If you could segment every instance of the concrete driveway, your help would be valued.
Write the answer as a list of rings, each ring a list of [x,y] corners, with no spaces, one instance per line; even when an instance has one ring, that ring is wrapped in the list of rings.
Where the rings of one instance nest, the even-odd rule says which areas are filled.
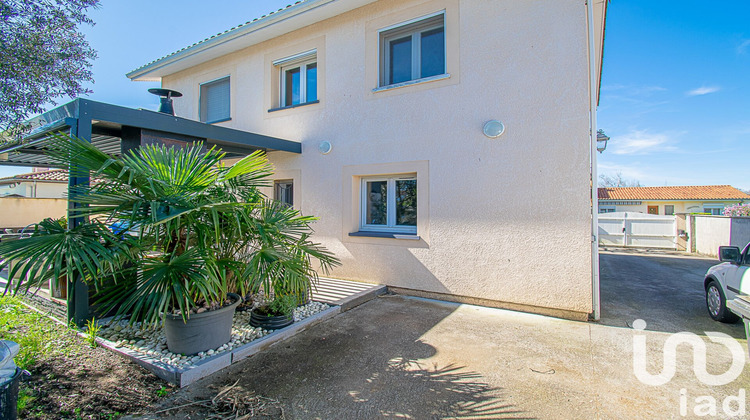
[[[662,349],[669,334],[659,331],[637,331],[627,327],[570,321],[509,311],[389,295],[385,295],[355,308],[212,376],[170,395],[162,404],[163,408],[180,406],[190,402],[210,400],[222,388],[239,381],[235,389],[248,396],[259,395],[279,400],[285,419],[365,419],[388,418],[430,419],[455,418],[519,419],[612,419],[695,418],[696,398],[712,398],[719,403],[715,409],[722,413],[722,400],[750,386],[750,369],[724,386],[709,386],[696,379],[692,369],[691,347],[681,346],[677,355],[677,370],[672,380],[662,386],[649,386],[638,380],[633,372],[634,337],[644,338],[650,372],[655,374],[662,363]],[[730,353],[722,345],[705,340],[707,345],[708,370],[713,373],[725,372],[731,363]],[[169,418],[205,418],[209,414],[199,404],[160,414]],[[283,416],[281,410],[270,417]]]
[[[736,338],[745,338],[744,325],[740,322],[733,324],[725,324],[713,321],[706,310],[705,293],[703,286],[704,275],[709,267],[719,262],[715,259],[671,251],[623,249],[600,252],[600,271],[602,314],[600,323],[617,327],[630,326],[636,318],[646,320],[649,330],[673,333],[684,331],[702,334],[706,331],[716,331],[728,334]]]

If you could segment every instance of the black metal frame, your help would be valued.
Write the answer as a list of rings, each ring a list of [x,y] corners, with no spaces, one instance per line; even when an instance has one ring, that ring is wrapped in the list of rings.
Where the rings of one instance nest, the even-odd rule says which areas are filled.
[[[10,153],[17,152],[29,155],[44,155],[44,144],[54,134],[67,132],[71,135],[90,142],[96,134],[120,139],[120,154],[140,146],[142,130],[164,133],[178,139],[187,138],[204,141],[207,147],[216,146],[226,152],[229,156],[240,156],[247,155],[257,150],[274,150],[301,154],[301,143],[204,123],[149,110],[128,108],[80,98],[47,112],[31,121],[42,125],[28,134],[21,141],[0,145],[0,153]],[[90,317],[89,306],[89,286],[78,277],[73,284],[68,284],[67,307],[68,322],[73,321],[80,326]],[[91,179],[87,176],[73,176],[81,174],[72,163],[69,169],[69,196],[76,186],[88,184]],[[68,224],[72,228],[80,225],[86,221],[83,216],[70,217],[74,210],[82,205],[69,201],[68,208]],[[33,164],[9,160],[0,161],[0,165],[15,166],[52,166],[49,161],[43,159]],[[117,129],[100,125],[102,122],[121,127]]]

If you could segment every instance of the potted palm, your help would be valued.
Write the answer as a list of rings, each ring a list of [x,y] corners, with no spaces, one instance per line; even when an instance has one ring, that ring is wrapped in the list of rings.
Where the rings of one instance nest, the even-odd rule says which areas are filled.
[[[117,314],[148,325],[163,323],[170,352],[193,354],[220,346],[231,339],[232,314],[243,296],[254,291],[282,289],[294,294],[307,293],[317,278],[316,266],[325,272],[338,262],[333,255],[311,239],[313,217],[305,216],[264,196],[258,188],[270,185],[272,168],[262,152],[256,152],[227,167],[221,162],[226,155],[217,149],[206,150],[199,144],[178,148],[157,145],[141,147],[121,157],[112,157],[77,138],[59,137],[51,144],[49,156],[62,166],[73,165],[98,181],[71,191],[71,200],[84,206],[69,215],[91,221],[69,229],[39,225],[31,238],[0,244],[0,259],[22,260],[13,269],[26,279],[26,289],[51,276],[82,277],[97,289],[98,303],[104,312],[117,307]]]

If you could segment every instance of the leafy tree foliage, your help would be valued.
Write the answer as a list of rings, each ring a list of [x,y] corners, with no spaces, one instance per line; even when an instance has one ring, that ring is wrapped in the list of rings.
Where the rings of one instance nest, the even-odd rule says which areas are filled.
[[[13,133],[23,129],[23,122],[31,115],[43,112],[45,105],[56,104],[55,98],[72,97],[91,92],[81,84],[93,81],[90,62],[96,58],[96,52],[91,48],[78,28],[82,24],[93,25],[93,21],[85,15],[88,8],[97,8],[100,0],[0,0],[0,87],[2,91],[0,98],[0,130]]]

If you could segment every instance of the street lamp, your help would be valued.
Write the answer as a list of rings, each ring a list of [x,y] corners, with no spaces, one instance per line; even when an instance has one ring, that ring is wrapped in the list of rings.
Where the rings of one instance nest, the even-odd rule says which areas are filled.
[[[597,150],[600,154],[601,153],[606,149],[608,140],[610,140],[610,137],[606,135],[602,129],[598,129],[596,138],[597,144]]]

